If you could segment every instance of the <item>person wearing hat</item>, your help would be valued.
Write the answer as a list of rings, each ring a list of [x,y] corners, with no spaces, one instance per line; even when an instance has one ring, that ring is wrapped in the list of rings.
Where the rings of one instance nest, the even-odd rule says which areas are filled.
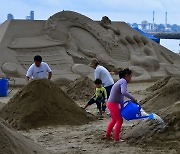
[[[91,68],[95,69],[94,74],[95,79],[101,79],[103,87],[106,89],[107,94],[107,98],[109,98],[110,93],[111,89],[114,84],[114,81],[110,74],[110,72],[104,67],[100,65],[99,64],[98,60],[96,58],[92,58],[90,64],[89,63],[90,67],[93,67]],[[106,105],[104,105],[102,109],[103,113],[105,111],[106,107]]]

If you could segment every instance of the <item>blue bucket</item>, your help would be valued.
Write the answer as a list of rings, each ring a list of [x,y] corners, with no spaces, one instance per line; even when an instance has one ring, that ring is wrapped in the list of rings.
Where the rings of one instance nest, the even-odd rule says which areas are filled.
[[[135,103],[134,104],[131,100],[127,100],[129,101],[124,101],[126,102],[122,103],[120,113],[121,111],[121,114],[124,119],[129,121],[130,120],[140,119],[145,118],[152,118],[148,115],[149,116],[141,116],[141,111],[140,113],[141,107],[139,104]]]
[[[0,81],[0,97],[6,97],[8,94],[8,79],[4,78],[1,78]]]

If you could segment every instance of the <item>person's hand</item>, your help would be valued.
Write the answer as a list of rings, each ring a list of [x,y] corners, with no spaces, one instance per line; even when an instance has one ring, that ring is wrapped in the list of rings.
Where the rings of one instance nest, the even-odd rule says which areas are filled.
[[[134,103],[138,103],[136,99],[132,99],[133,104]]]
[[[105,102],[109,101],[107,100],[109,99],[105,99]]]
[[[111,75],[115,75],[115,72],[110,72]]]
[[[85,107],[83,106],[80,107],[85,110]]]

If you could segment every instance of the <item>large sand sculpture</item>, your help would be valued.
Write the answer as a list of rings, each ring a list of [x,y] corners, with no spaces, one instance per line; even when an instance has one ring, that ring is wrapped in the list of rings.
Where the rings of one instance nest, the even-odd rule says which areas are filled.
[[[81,76],[87,76],[91,79],[93,70],[87,65],[92,57],[98,58],[101,63],[109,69],[122,68],[128,67],[134,71],[134,80],[145,80],[163,76],[169,74],[180,74],[180,56],[172,52],[140,34],[134,30],[124,22],[112,22],[108,17],[104,16],[100,22],[94,21],[87,17],[78,13],[69,11],[62,11],[52,16],[45,21],[9,20],[0,25],[0,67],[1,65],[0,73],[10,77],[23,78],[28,68],[33,61],[33,56],[37,54],[42,55],[44,61],[48,63],[53,70],[53,80],[58,81],[64,81],[68,82],[80,77]]]

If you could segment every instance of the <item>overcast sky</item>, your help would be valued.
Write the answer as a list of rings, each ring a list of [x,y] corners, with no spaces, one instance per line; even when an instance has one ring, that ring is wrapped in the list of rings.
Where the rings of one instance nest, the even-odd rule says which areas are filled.
[[[31,10],[35,11],[35,20],[45,20],[55,13],[64,10],[69,10],[78,12],[91,18],[94,20],[101,20],[101,17],[105,15],[109,17],[112,20],[119,21],[123,21],[131,23],[139,23],[144,20],[147,20],[148,22],[152,22],[152,15],[153,9],[155,12],[155,23],[159,24],[161,23],[165,24],[165,12],[168,11],[168,23],[173,24],[175,23],[180,25],[180,0],[0,0],[0,23],[4,22],[7,18],[7,14],[9,13],[13,14],[15,19],[25,19],[26,16],[28,16]]]

